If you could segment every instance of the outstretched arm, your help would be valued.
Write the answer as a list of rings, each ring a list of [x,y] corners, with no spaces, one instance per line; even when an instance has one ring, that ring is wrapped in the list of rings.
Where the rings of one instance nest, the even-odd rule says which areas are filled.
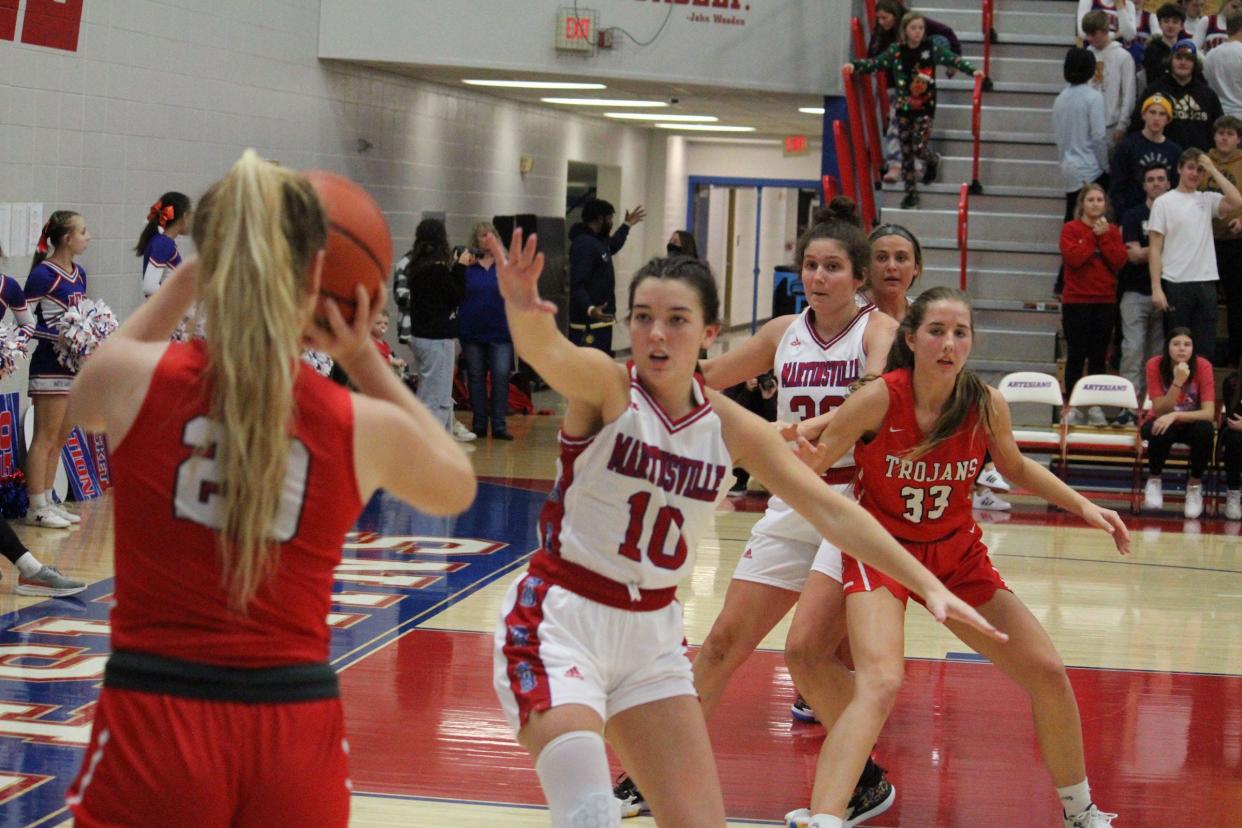
[[[509,327],[517,353],[536,370],[547,383],[564,396],[604,412],[605,421],[610,420],[607,411],[620,412],[628,402],[628,382],[624,368],[598,349],[577,347],[563,336],[555,324],[556,305],[538,296],[538,280],[544,265],[544,255],[536,250],[537,238],[533,233],[523,244],[522,232],[517,229],[507,252],[495,236],[489,238],[489,251],[496,261],[499,286],[503,298]]]
[[[760,419],[716,392],[709,392],[712,405],[722,422],[726,441],[735,463],[742,465],[813,524],[828,540],[862,561],[885,572],[924,598],[928,611],[940,622],[951,618],[970,625],[1001,641],[1007,639],[972,608],[954,595],[933,575],[895,541],[870,514],[820,481],[784,447],[780,437]]]
[[[1076,492],[1045,468],[1022,455],[1013,437],[1010,413],[1006,402],[996,389],[989,389],[991,394],[991,408],[988,440],[990,453],[998,471],[1015,486],[1025,488],[1049,502],[1083,518],[1090,525],[1111,534],[1119,552],[1124,555],[1130,552],[1130,539],[1127,528],[1114,510],[1103,509]]]

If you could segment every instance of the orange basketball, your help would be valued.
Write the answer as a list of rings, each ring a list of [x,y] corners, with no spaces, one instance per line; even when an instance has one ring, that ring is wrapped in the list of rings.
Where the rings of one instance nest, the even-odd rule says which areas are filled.
[[[321,305],[324,296],[335,300],[347,322],[352,322],[356,311],[355,286],[362,284],[375,302],[392,266],[392,243],[390,231],[380,207],[362,187],[342,175],[322,170],[311,170],[303,173],[315,189],[325,212],[328,228],[325,256],[320,285]]]

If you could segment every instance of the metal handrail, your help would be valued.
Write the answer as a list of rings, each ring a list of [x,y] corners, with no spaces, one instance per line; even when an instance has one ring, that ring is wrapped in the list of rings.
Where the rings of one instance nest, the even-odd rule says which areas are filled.
[[[971,128],[973,144],[972,157],[972,180],[969,188],[973,194],[982,194],[983,190],[980,180],[980,157],[982,101],[985,83],[985,77],[975,77],[972,98],[972,117]]]
[[[995,4],[994,0],[984,0],[982,10],[982,32],[984,45],[983,58],[983,69],[985,77],[991,77],[990,67],[991,47],[996,38],[994,24]]]
[[[960,263],[959,286],[962,291],[966,292],[967,282],[967,267],[969,247],[969,236],[968,231],[970,186],[965,183],[960,186],[957,214],[957,240],[960,256]]]
[[[838,120],[833,122],[832,126],[841,184],[840,193],[849,197],[857,199],[853,170],[853,164],[846,134],[846,126],[842,121]],[[824,204],[830,199],[826,198]]]
[[[869,231],[876,221],[876,207],[874,193],[873,167],[868,160],[868,152],[864,139],[863,116],[859,99],[858,83],[862,80],[847,72],[842,68],[842,79],[846,97],[850,134],[850,144],[853,149],[854,163],[852,167],[857,177],[858,200],[865,228]]]
[[[822,195],[822,204],[826,205],[839,194],[839,190],[836,179],[829,175],[824,175],[821,177]]]
[[[873,76],[877,77],[883,73],[873,73],[862,78],[860,82],[861,90],[861,108],[863,115],[863,124],[869,161],[875,170],[882,170],[884,166],[884,159],[882,143],[882,136],[877,115],[876,98]],[[861,22],[856,16],[851,22],[851,35],[856,59],[863,59],[867,57],[866,45]]]

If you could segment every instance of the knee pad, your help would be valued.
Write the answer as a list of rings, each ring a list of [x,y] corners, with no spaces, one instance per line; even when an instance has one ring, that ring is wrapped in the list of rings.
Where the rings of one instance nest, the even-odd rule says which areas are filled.
[[[621,822],[620,803],[613,795],[604,741],[600,734],[592,731],[573,731],[561,735],[550,741],[540,753],[535,763],[542,787],[549,804],[553,828],[617,828]]]

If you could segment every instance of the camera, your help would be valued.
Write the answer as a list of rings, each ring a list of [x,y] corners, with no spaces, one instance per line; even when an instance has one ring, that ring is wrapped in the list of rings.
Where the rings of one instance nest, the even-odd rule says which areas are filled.
[[[768,392],[775,390],[777,386],[777,382],[773,373],[767,372],[757,377],[757,382],[761,390]]]

